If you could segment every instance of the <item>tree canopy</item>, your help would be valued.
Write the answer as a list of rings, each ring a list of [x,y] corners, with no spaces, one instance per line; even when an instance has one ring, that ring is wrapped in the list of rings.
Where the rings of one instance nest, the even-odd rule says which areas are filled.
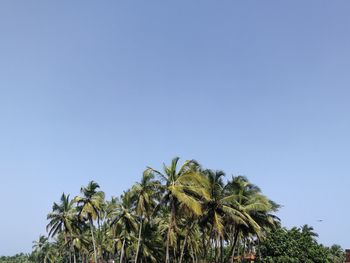
[[[343,263],[345,259],[344,252],[340,246],[334,245],[329,248],[318,243],[316,239],[317,235],[309,225],[305,225],[299,228],[295,227],[291,229],[281,228],[274,229],[268,234],[266,239],[261,242],[257,248],[259,256],[262,259],[261,262],[276,263]]]
[[[92,181],[80,188],[80,194],[73,198],[63,192],[58,202],[53,203],[52,210],[48,214],[47,235],[41,235],[33,244],[33,251],[30,256],[21,254],[14,257],[1,257],[0,262],[74,263],[79,262],[121,262],[149,263],[164,262],[168,263],[227,262],[244,262],[249,256],[260,262],[306,263],[336,263],[343,261],[344,252],[338,245],[327,248],[317,243],[313,229],[306,225],[301,228],[284,229],[276,214],[280,206],[262,193],[261,189],[243,176],[226,176],[224,171],[205,169],[195,160],[190,160],[180,163],[179,158],[174,158],[169,165],[164,164],[162,170],[149,167],[145,169],[140,180],[120,195],[106,200],[105,195],[97,182]]]

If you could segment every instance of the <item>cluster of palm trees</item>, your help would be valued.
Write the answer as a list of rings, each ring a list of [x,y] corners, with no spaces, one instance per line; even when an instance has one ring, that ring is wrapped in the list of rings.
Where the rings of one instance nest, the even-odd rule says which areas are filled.
[[[47,217],[49,221],[47,226],[48,238],[42,236],[34,245],[34,252],[39,262],[109,262],[117,261],[121,263],[132,262],[138,263],[159,262],[171,263],[200,262],[233,262],[249,250],[271,230],[279,224],[279,220],[274,214],[279,206],[262,194],[260,189],[242,176],[234,176],[226,180],[223,171],[204,170],[195,160],[185,161],[180,167],[178,158],[174,158],[169,166],[165,165],[162,172],[149,167],[144,171],[141,180],[117,198],[106,200],[104,192],[100,191],[99,185],[93,181],[81,189],[80,195],[73,198],[63,193],[60,202],[53,204],[52,210]]]

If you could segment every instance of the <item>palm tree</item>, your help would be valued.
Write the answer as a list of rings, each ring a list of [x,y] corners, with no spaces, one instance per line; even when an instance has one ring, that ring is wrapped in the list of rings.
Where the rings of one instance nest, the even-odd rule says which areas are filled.
[[[106,232],[106,235],[109,241],[108,248],[109,255],[109,259],[112,259],[116,254],[117,250],[118,236],[117,236],[115,224],[112,224],[112,223],[116,217],[118,209],[120,206],[120,201],[119,199],[115,197],[111,197],[110,201],[106,201],[106,203],[104,213],[104,222],[107,227],[108,225],[108,228]]]
[[[139,229],[138,240],[135,258],[135,263],[137,263],[138,259],[141,242],[141,240],[143,225],[144,216],[149,217],[153,210],[156,204],[157,190],[160,186],[160,182],[154,180],[155,176],[149,171],[151,170],[146,170],[143,174],[142,179],[141,177],[141,182],[135,184],[132,188],[130,192],[131,198],[135,200],[135,204],[136,206],[135,211],[139,218],[140,223],[139,224]]]
[[[51,244],[49,243],[46,250],[44,260],[43,262],[46,263],[54,263],[58,261],[59,253],[57,246],[55,244]]]
[[[74,202],[69,199],[69,195],[65,195],[65,193],[63,193],[58,204],[55,201],[52,207],[52,212],[48,214],[47,219],[49,222],[46,228],[48,232],[49,237],[53,237],[60,233],[64,234],[65,243],[68,244],[68,237],[72,237],[73,228],[75,213]],[[71,263],[71,250],[69,255],[69,259]],[[75,255],[74,253],[74,262],[76,262]]]
[[[232,177],[232,178],[228,183],[225,190],[234,197],[231,202],[234,208],[241,213],[243,219],[232,223],[233,223],[230,231],[233,232],[233,236],[230,255],[233,263],[235,247],[239,237],[243,232],[245,236],[254,235],[259,239],[264,238],[264,227],[270,226],[273,227],[276,222],[274,218],[270,217],[270,213],[275,210],[277,205],[270,201],[267,197],[262,194],[260,189],[255,185],[250,183],[246,177],[242,176]]]
[[[111,225],[115,227],[119,237],[119,241],[121,242],[121,248],[120,263],[122,263],[125,257],[125,253],[127,244],[127,242],[135,238],[133,234],[137,228],[137,224],[135,216],[132,210],[132,204],[131,195],[130,191],[126,191],[121,198],[122,202],[118,204],[117,210],[115,212],[114,216],[114,220],[112,220]]]
[[[145,220],[142,226],[142,242],[136,244],[137,247],[139,244],[139,255],[138,257],[140,262],[151,263],[155,263],[160,262],[160,260],[163,256],[163,246],[164,244],[162,236],[159,230],[159,226],[155,223],[156,221]],[[132,246],[132,250],[135,250],[135,242]]]
[[[40,235],[38,240],[37,241],[33,241],[33,247],[32,245],[33,250],[39,252],[43,250],[48,243],[48,238],[43,235]]]
[[[314,233],[314,229],[313,227],[306,224],[307,225],[303,225],[301,228],[302,235],[303,233],[304,235],[309,237],[314,238],[318,237],[318,235],[315,231]]]
[[[112,198],[105,202],[103,192],[99,190],[99,185],[93,181],[80,189],[82,193],[71,201],[68,195],[63,193],[59,202],[54,203],[51,211],[47,217],[49,221],[47,226],[48,236],[54,238],[51,243],[43,235],[34,245],[33,257],[38,262],[69,262],[73,259],[78,262],[87,263],[92,259],[95,263],[118,258],[120,262],[149,263],[163,262],[196,263],[200,261],[221,263],[228,262],[254,250],[255,246],[280,222],[274,214],[279,206],[262,194],[260,189],[242,176],[232,177],[225,185],[225,174],[221,171],[203,170],[197,162],[192,160],[179,164],[179,158],[174,158],[170,165],[165,165],[161,172],[149,167],[145,170],[140,181],[134,185],[119,198]],[[312,228],[305,226],[296,230],[303,233],[305,238],[314,238]],[[341,253],[334,250],[335,258],[341,258]]]
[[[208,184],[206,178],[201,174],[199,164],[193,160],[187,161],[178,169],[177,165],[180,158],[176,157],[172,161],[170,166],[164,165],[164,171],[160,172],[152,168],[147,168],[152,172],[158,175],[164,182],[164,186],[161,188],[164,193],[159,205],[167,205],[170,211],[170,215],[166,241],[166,254],[165,263],[169,263],[170,259],[170,255],[169,250],[172,232],[176,230],[176,221],[179,207],[182,205],[188,209],[192,213],[197,216],[202,215],[202,207],[201,200],[210,198],[207,190]]]
[[[236,197],[236,195],[227,191],[222,178],[226,175],[221,171],[205,170],[204,173],[208,179],[209,183],[209,187],[208,190],[210,195],[210,199],[205,202],[205,211],[204,215],[201,219],[202,224],[210,228],[209,233],[209,238],[208,243],[212,239],[215,244],[219,244],[215,252],[215,260],[218,261],[217,256],[220,255],[220,262],[224,261],[223,243],[225,236],[225,224],[228,220],[232,223],[233,221],[235,224],[244,223],[245,218],[241,211],[234,206],[233,203]],[[203,243],[204,249],[204,257],[206,257],[205,243]]]
[[[79,228],[75,229],[78,231],[74,231],[72,235],[72,245],[77,252],[78,252],[79,258],[78,262],[83,262],[87,261],[84,259],[88,259],[90,258],[90,254],[91,248],[90,250],[91,240],[90,227],[86,225],[83,222],[83,224],[79,226]]]
[[[38,262],[44,262],[49,245],[48,238],[42,235],[40,235],[38,240],[37,241],[33,241],[33,246],[32,246],[35,257]]]
[[[78,205],[79,212],[79,216],[81,220],[88,220],[90,227],[92,241],[93,245],[94,253],[94,259],[97,263],[97,255],[96,244],[94,236],[94,221],[97,220],[99,224],[101,211],[103,210],[105,194],[101,191],[97,191],[100,187],[96,182],[92,181],[85,187],[81,187],[81,196],[77,196],[74,200]]]
[[[193,252],[198,250],[198,246],[193,246],[193,242],[190,242],[195,239],[197,243],[199,239],[199,234],[198,221],[195,217],[190,215],[190,217],[184,217],[177,223],[182,225],[181,226],[182,231],[178,234],[180,234],[182,239],[183,239],[182,243],[182,247],[180,253],[179,263],[182,263],[185,258],[185,252],[187,248],[187,255],[191,255],[192,258],[193,256]]]

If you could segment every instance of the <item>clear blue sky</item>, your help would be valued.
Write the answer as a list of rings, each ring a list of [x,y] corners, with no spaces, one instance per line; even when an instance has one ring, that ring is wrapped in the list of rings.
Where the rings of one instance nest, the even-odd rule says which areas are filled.
[[[284,206],[279,215],[286,226],[312,224],[325,244],[337,243],[350,248],[349,200],[350,112],[350,15],[350,1],[297,0],[289,1],[185,1],[29,1],[5,0],[0,3],[0,175],[1,179],[0,254],[11,254],[21,251],[30,251],[32,241],[45,231],[46,215],[63,191],[76,195],[82,185],[93,179],[97,181],[108,195],[118,195],[137,180],[147,165],[159,168],[176,155],[186,159],[195,158],[208,168],[223,169],[228,174],[242,174],[261,187],[267,195]]]

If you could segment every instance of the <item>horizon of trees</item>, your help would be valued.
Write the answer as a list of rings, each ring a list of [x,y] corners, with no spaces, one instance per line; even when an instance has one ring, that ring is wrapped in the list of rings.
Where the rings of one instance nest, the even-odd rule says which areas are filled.
[[[263,194],[260,188],[252,183],[244,176],[232,176],[227,178],[223,171],[204,169],[196,160],[189,160],[180,165],[179,158],[176,157],[160,171],[150,167],[144,171],[140,180],[119,197],[112,197],[107,201],[97,182],[92,181],[80,189],[80,195],[73,197],[63,192],[59,201],[53,203],[52,210],[47,216],[47,236],[41,235],[38,240],[33,242],[33,252],[29,255],[20,255],[23,261],[11,261],[9,257],[0,259],[0,263],[15,262],[38,262],[42,263],[65,262],[73,263],[80,262],[120,262],[150,263],[159,262],[171,263],[204,262],[244,262],[246,255],[256,256],[256,262],[341,262],[344,251],[339,247],[328,248],[318,245],[311,228],[287,230],[281,227],[280,219],[275,215],[280,206]],[[306,247],[313,248],[303,257],[311,261],[300,261],[294,254]],[[286,255],[284,251],[291,243],[293,248]],[[279,249],[280,254],[276,253],[276,249],[284,244],[286,246]],[[320,255],[326,255],[327,259],[320,259]],[[301,243],[297,250],[295,243]]]

